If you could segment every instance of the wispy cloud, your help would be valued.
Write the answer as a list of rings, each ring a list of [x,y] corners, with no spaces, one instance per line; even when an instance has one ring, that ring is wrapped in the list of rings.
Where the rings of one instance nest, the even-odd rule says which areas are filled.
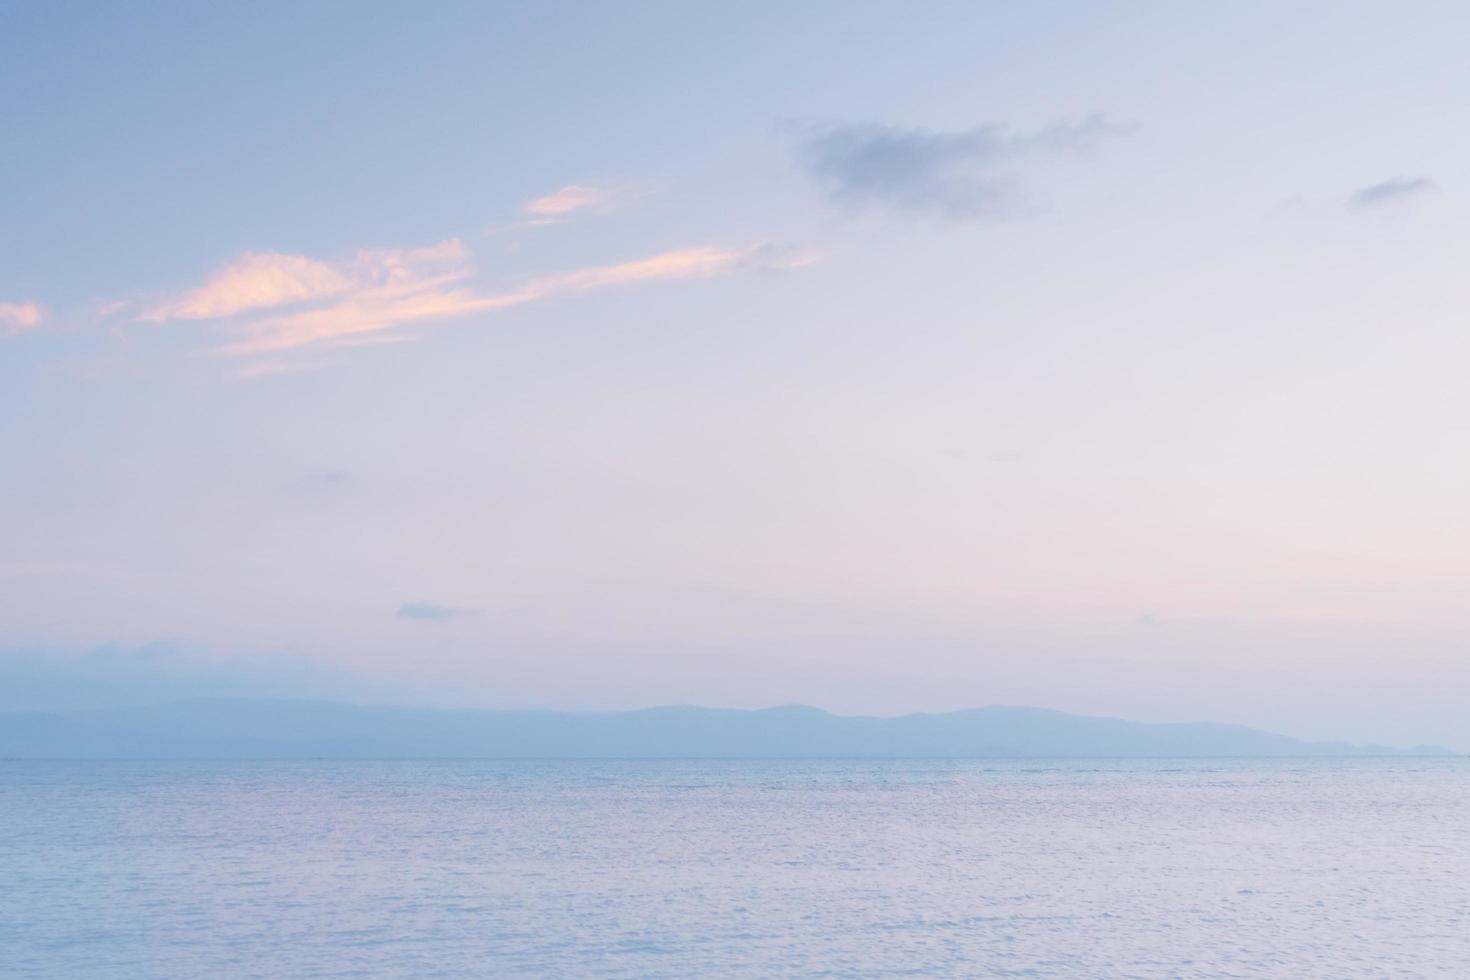
[[[470,284],[475,269],[460,241],[451,240],[423,249],[362,251],[346,262],[331,263],[294,255],[249,255],[221,270],[200,288],[159,304],[141,318],[157,322],[173,320],[224,320],[240,337],[221,348],[232,355],[276,354],[310,346],[341,346],[400,341],[395,328],[502,310],[561,295],[642,282],[708,278],[736,271],[793,268],[810,262],[810,257],[768,244],[740,250],[706,246],[674,250],[633,261],[584,268],[533,278],[502,291],[484,292]],[[278,373],[281,365],[273,361],[251,375]]]
[[[465,265],[466,253],[457,238],[430,247],[410,250],[378,249],[361,250],[346,262],[326,262],[295,254],[249,253],[218,270],[204,285],[157,305],[140,315],[137,319],[154,322],[216,319],[247,312],[308,303],[377,288],[390,289],[421,281],[436,271],[455,273]]]
[[[47,317],[46,311],[38,304],[33,302],[0,302],[0,336],[21,334],[39,327]]]
[[[558,218],[567,216],[579,211],[602,211],[612,208],[621,198],[620,192],[611,189],[580,185],[568,185],[553,193],[529,201],[522,208],[523,213],[535,217],[545,217]]]
[[[249,253],[218,271],[207,283],[146,312],[139,319],[156,322],[172,319],[210,319],[256,309],[312,300],[343,293],[353,285],[348,270],[340,270],[332,265],[299,255],[271,253]]]
[[[956,132],[936,132],[878,124],[846,125],[812,132],[801,146],[801,159],[808,172],[827,187],[834,200],[850,206],[879,205],[902,211],[931,213],[952,219],[973,219],[1003,215],[1012,209],[1016,198],[1013,168],[1026,158],[1089,150],[1105,139],[1127,134],[1128,129],[1095,115],[1080,122],[1055,124],[1028,134],[1015,134],[1003,126],[987,124]]]
[[[520,207],[521,219],[504,224],[496,225],[487,229],[487,235],[558,225],[582,215],[611,213],[650,193],[650,189],[629,186],[607,187],[574,184],[565,186],[554,192],[527,201]]]
[[[397,618],[413,621],[424,622],[442,622],[474,614],[474,610],[443,606],[429,603],[416,602],[405,604],[399,607],[395,613]]]
[[[1407,177],[1399,176],[1357,189],[1350,198],[1351,204],[1354,208],[1371,208],[1396,203],[1421,194],[1434,188],[1434,182],[1426,177]]]

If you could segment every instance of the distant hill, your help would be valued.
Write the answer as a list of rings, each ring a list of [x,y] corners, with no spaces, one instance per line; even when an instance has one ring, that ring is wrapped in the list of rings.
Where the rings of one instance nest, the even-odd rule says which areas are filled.
[[[890,718],[839,716],[811,707],[791,706],[749,711],[678,706],[608,713],[420,709],[290,700],[212,700],[64,713],[0,713],[0,758],[734,758],[1004,758],[1448,755],[1449,751],[1428,745],[1407,749],[1305,741],[1224,723],[1152,724],[1074,715],[1037,708],[995,706],[940,714],[913,714]]]

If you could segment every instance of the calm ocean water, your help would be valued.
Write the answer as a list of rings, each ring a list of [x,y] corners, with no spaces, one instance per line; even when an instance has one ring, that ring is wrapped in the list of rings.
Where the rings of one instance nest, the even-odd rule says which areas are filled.
[[[1176,977],[1470,977],[1470,759],[1410,760],[1079,762],[0,762],[0,975],[8,978],[926,976]]]

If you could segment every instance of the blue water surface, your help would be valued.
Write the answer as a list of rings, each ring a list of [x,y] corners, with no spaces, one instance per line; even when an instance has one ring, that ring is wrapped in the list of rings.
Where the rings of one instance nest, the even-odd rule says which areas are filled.
[[[7,978],[929,976],[1146,977],[1470,977],[1470,759],[1375,760],[979,761],[478,761],[0,762],[0,975]]]

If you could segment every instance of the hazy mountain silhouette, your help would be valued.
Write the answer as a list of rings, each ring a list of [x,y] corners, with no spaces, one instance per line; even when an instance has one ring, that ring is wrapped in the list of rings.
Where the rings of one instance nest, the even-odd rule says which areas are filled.
[[[1451,754],[1432,745],[1407,749],[1305,741],[1224,723],[1154,724],[1072,715],[1046,709],[996,706],[941,714],[914,714],[890,718],[839,716],[811,707],[789,706],[753,711],[676,706],[607,714],[372,707],[330,702],[283,700],[200,700],[152,706],[57,713],[25,712],[0,713],[0,758],[424,758],[721,758],[950,758],[1324,756]]]

